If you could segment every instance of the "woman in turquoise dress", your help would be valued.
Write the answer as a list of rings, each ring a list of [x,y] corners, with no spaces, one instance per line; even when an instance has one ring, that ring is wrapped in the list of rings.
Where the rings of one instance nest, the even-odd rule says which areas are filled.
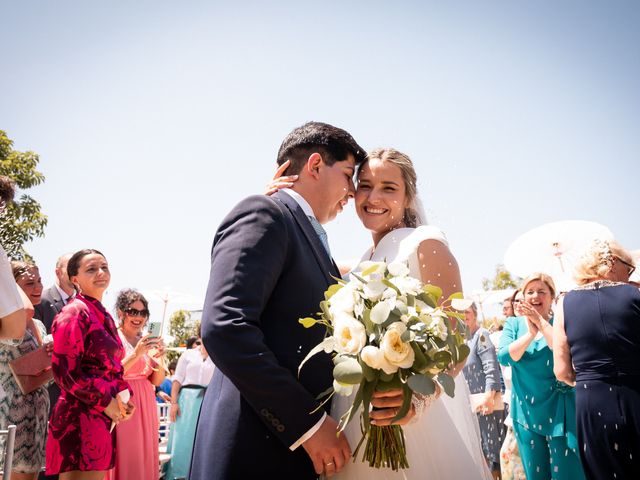
[[[521,316],[508,318],[501,337],[498,359],[501,364],[512,367],[512,392],[511,411],[513,427],[526,475],[528,480],[572,480],[585,479],[577,451],[575,400],[575,389],[555,379],[553,368],[552,337],[552,303],[555,296],[555,287],[552,278],[543,273],[536,273],[524,280],[522,287],[524,301],[518,305]]]

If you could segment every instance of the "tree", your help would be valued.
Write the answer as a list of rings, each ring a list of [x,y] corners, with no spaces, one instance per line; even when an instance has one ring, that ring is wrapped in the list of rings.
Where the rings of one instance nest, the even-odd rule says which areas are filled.
[[[495,275],[493,279],[484,278],[482,281],[482,287],[484,291],[496,290],[500,290],[512,288],[518,288],[521,279],[517,277],[513,278],[509,272],[505,268],[503,264],[498,264],[495,271]]]
[[[44,236],[44,228],[47,223],[47,217],[41,213],[41,205],[34,199],[25,193],[21,193],[19,197],[12,203],[6,206],[4,212],[0,217],[0,242],[3,246],[8,256],[14,259],[26,259],[30,258],[24,247],[25,243],[35,238]],[[35,153],[30,151],[24,152],[19,152],[13,149],[13,141],[9,139],[4,131],[0,129],[0,175],[4,175],[14,180],[19,190],[23,191],[44,182],[45,178],[43,174],[35,169],[39,161],[39,156]]]
[[[177,347],[184,346],[189,337],[198,335],[199,325],[192,324],[190,311],[184,310],[177,310],[170,316],[170,321],[169,333],[174,339],[170,347]],[[167,352],[167,360],[170,361],[179,356],[178,352],[172,351]]]

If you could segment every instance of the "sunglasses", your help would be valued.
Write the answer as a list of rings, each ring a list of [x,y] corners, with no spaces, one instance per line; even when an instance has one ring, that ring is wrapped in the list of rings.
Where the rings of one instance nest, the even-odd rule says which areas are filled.
[[[636,270],[636,266],[627,262],[622,259],[618,257],[616,258],[623,264],[629,268],[628,273],[629,276],[631,276],[634,272]]]
[[[133,308],[125,308],[123,311],[126,315],[134,317],[142,317],[146,318],[149,317],[149,310],[146,309],[140,310]]]
[[[201,346],[201,341],[197,340],[199,341],[194,342],[194,344],[199,346],[200,344]]]

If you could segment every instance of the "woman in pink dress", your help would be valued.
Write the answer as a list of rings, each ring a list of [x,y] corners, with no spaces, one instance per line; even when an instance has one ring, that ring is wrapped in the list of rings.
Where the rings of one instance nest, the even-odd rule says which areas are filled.
[[[116,399],[121,391],[132,392],[123,378],[122,360],[124,352],[114,321],[101,303],[102,297],[110,282],[110,272],[105,257],[97,250],[87,249],[76,252],[69,261],[67,268],[69,276],[77,292],[76,297],[66,305],[56,317],[52,326],[54,345],[52,357],[52,368],[55,380],[61,388],[61,395],[51,415],[46,446],[46,470],[48,475],[60,474],[60,480],[100,480],[115,463],[116,435],[110,431],[111,425],[130,418],[135,410],[130,403],[122,403]]]
[[[159,457],[158,444],[159,440],[157,406],[155,398],[155,387],[161,384],[165,376],[164,369],[157,359],[164,355],[164,345],[161,338],[148,335],[143,336],[142,332],[149,317],[148,302],[142,294],[132,289],[124,289],[118,295],[115,306],[119,322],[119,335],[125,349],[125,355],[122,361],[124,369],[124,377],[131,387],[134,393],[132,400],[137,412],[129,422],[119,424],[116,429],[117,435],[117,445],[116,466],[109,476],[110,480],[157,480],[159,476]]]

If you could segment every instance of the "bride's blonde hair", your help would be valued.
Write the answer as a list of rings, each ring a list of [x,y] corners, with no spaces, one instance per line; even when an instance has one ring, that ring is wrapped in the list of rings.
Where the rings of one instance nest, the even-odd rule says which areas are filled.
[[[408,206],[405,207],[403,221],[405,226],[414,228],[423,224],[427,224],[417,205],[417,175],[413,164],[409,156],[393,148],[384,147],[374,149],[369,152],[365,161],[360,168],[370,159],[377,159],[383,162],[389,162],[394,164],[400,169],[404,183]]]

